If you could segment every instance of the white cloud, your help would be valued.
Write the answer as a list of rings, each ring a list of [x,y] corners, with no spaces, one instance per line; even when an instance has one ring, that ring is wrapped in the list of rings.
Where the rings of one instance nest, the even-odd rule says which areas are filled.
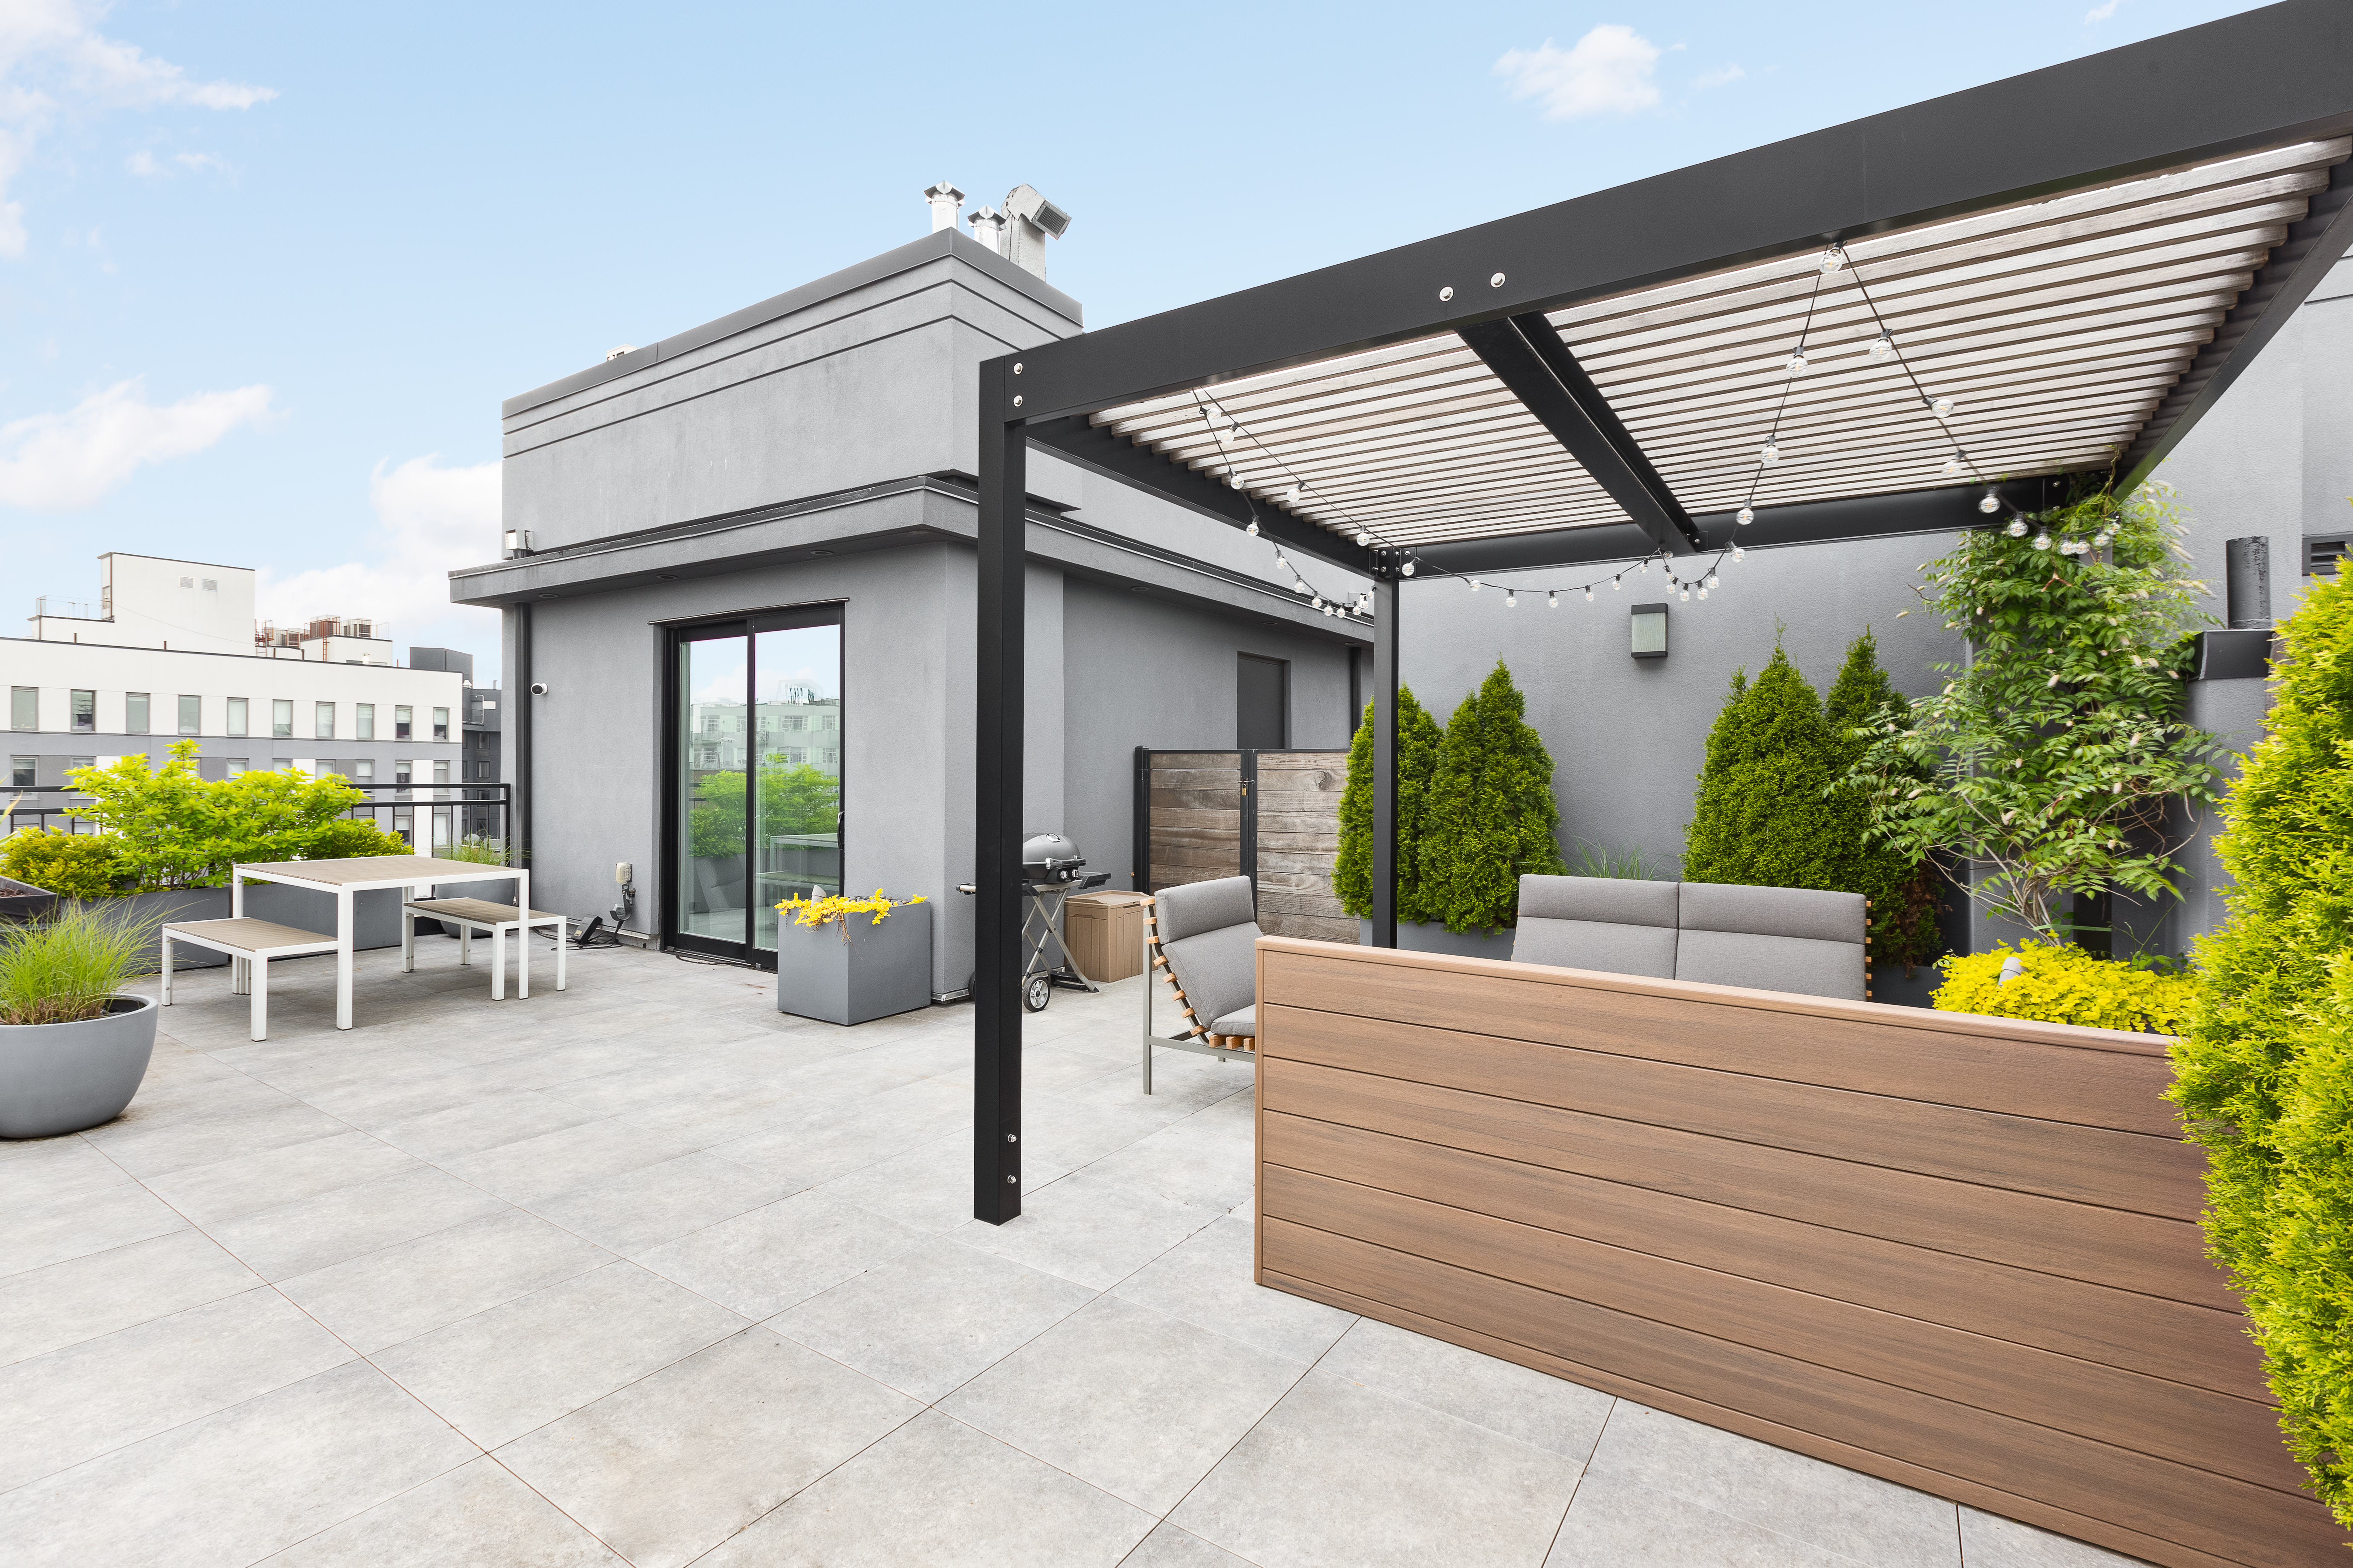
[[[142,379],[134,377],[96,393],[66,413],[36,415],[0,425],[0,503],[47,513],[87,508],[123,483],[138,467],[204,450],[240,426],[260,422],[269,416],[270,388],[258,385],[228,391],[202,393],[160,408],[146,401]]]
[[[1693,87],[1697,90],[1707,90],[1747,79],[1747,74],[1740,65],[1734,63],[1704,71],[1694,80]]]
[[[282,576],[265,564],[258,574],[258,612],[282,624],[330,613],[387,621],[397,642],[468,649],[477,656],[478,678],[486,682],[499,660],[499,617],[495,611],[454,606],[448,600],[448,571],[497,559],[501,520],[500,463],[452,468],[440,466],[436,453],[393,466],[380,461],[369,477],[369,496],[378,524],[357,560]]]
[[[208,170],[222,174],[231,173],[226,161],[216,155],[204,153],[178,153],[170,155],[169,163],[182,169],[198,172]],[[148,178],[169,176],[175,171],[158,159],[150,152],[142,149],[133,153],[126,160],[126,168],[133,175]]]
[[[112,109],[151,110],[168,106],[240,111],[276,97],[273,89],[240,83],[192,81],[179,66],[149,56],[135,46],[100,35],[96,26],[106,7],[94,0],[0,0],[0,259],[22,257],[27,241],[22,204],[5,200],[9,183],[29,159],[37,139],[65,111],[94,112]],[[142,153],[132,159],[133,173],[153,174],[159,169],[152,156]]]
[[[1630,113],[1655,106],[1662,96],[1652,79],[1661,48],[1623,25],[1604,24],[1590,30],[1565,51],[1548,39],[1535,50],[1510,49],[1494,63],[1493,73],[1505,78],[1514,99],[1542,98],[1545,119],[1560,120],[1599,113]]]
[[[2084,25],[2088,26],[2107,20],[2116,14],[2123,0],[2105,0],[2103,4],[2087,12],[2084,19]]]

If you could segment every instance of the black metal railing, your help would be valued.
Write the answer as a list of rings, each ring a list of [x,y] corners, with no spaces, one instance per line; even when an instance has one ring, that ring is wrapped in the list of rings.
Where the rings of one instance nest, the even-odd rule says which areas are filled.
[[[400,833],[417,849],[427,851],[470,838],[508,840],[513,813],[512,784],[484,782],[438,784],[361,784],[344,781],[370,798],[342,815],[370,820],[384,831]],[[73,786],[18,786],[0,792],[0,807],[14,799],[6,831],[32,827],[69,832],[96,832],[103,830],[84,814],[90,796]]]

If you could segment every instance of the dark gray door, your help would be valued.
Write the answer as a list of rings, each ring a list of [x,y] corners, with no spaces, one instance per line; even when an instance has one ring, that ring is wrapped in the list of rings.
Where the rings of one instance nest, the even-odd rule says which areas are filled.
[[[1237,716],[1238,726],[1237,747],[1240,749],[1283,749],[1289,747],[1288,720],[1288,662],[1245,653],[1238,654]]]

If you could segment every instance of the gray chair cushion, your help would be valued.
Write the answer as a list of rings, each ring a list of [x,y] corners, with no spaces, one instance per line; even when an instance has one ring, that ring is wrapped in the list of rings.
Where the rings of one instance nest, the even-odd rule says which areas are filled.
[[[1256,1037],[1255,1005],[1217,1017],[1208,1026],[1212,1033]]]
[[[1255,1005],[1255,942],[1261,933],[1255,922],[1246,920],[1171,942],[1164,939],[1161,948],[1196,1018],[1207,1025],[1214,1020]]]
[[[1866,904],[1862,895],[1842,892],[1685,882],[1679,885],[1678,923],[1684,931],[1700,930],[1862,944],[1865,938]]]
[[[1177,941],[1211,929],[1255,922],[1252,883],[1248,877],[1236,876],[1164,888],[1156,893],[1158,934],[1164,943]]]
[[[1679,936],[1672,979],[1857,1001],[1866,999],[1862,944],[1735,932],[1684,929]],[[1738,889],[1761,892],[1784,890]]]
[[[1516,961],[1658,978],[1674,977],[1677,948],[1675,884],[1643,880],[1525,875],[1520,880],[1519,920],[1510,958]]]

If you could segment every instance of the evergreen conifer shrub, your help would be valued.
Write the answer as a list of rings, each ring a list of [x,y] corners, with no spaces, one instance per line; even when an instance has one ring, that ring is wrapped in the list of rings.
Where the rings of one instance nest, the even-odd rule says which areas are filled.
[[[2353,1528],[2353,583],[2341,577],[2316,588],[2280,631],[2285,644],[2267,737],[2255,747],[2224,801],[2217,853],[2232,877],[2224,927],[2200,944],[2198,997],[2189,1029],[2174,1047],[2174,1098],[2209,1157],[2207,1239],[2243,1294],[2292,1452],[2309,1469],[2316,1495]]]
[[[1833,798],[1832,784],[1842,775],[1842,743],[1833,734],[1815,691],[1778,646],[1753,683],[1736,670],[1725,705],[1710,732],[1693,820],[1686,831],[1683,878],[1695,882],[1853,891],[1862,828],[1849,801]]]
[[[1441,740],[1440,729],[1408,687],[1400,686],[1398,702],[1398,814],[1396,856],[1396,907],[1398,920],[1419,922],[1429,918],[1419,870],[1427,798]],[[1340,838],[1333,880],[1335,893],[1347,914],[1362,918],[1372,914],[1373,746],[1373,706],[1368,704],[1350,749],[1348,769],[1339,810]]]
[[[1935,958],[1941,948],[1935,871],[1925,856],[1873,844],[1867,836],[1874,813],[1868,794],[1843,781],[1847,773],[1862,760],[1872,737],[1866,727],[1877,722],[1904,723],[1910,705],[1876,660],[1876,641],[1868,627],[1849,646],[1845,660],[1823,704],[1834,750],[1835,784],[1831,788],[1837,832],[1844,834],[1847,868],[1834,885],[1842,890],[1862,893],[1871,902],[1872,956],[1875,960],[1916,965]]]
[[[1553,764],[1539,735],[1525,719],[1525,700],[1501,659],[1477,690],[1465,697],[1447,724],[1432,780],[1418,869],[1426,916],[1459,932],[1514,923],[1519,878],[1523,874],[1566,874],[1556,837],[1559,814],[1552,786]]]

